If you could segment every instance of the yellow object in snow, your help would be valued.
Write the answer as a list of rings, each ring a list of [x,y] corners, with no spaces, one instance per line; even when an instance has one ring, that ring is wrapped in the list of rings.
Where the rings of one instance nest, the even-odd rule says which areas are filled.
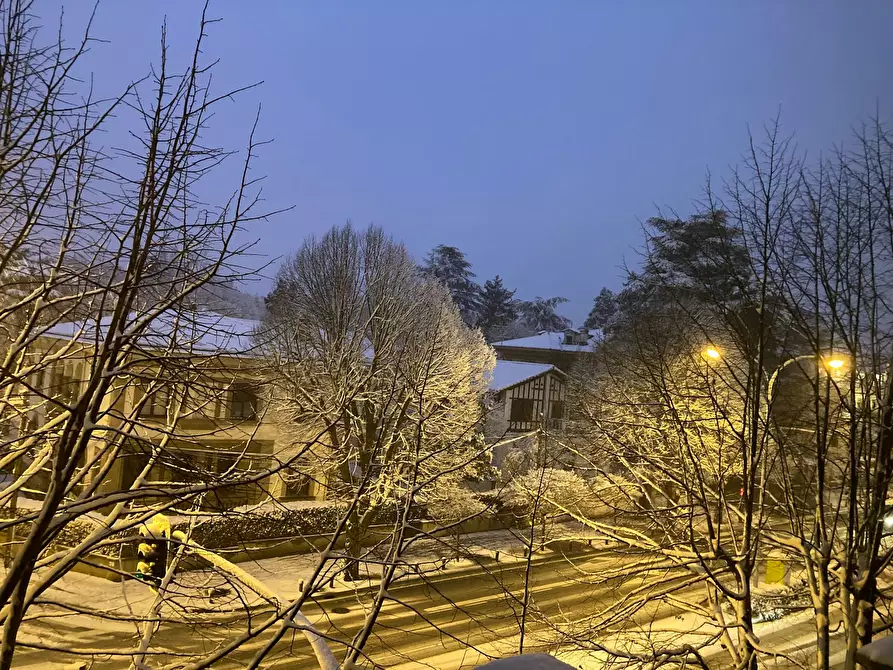
[[[159,513],[154,515],[144,526],[140,531],[141,534],[156,537],[170,538],[171,532],[171,525],[167,516]]]

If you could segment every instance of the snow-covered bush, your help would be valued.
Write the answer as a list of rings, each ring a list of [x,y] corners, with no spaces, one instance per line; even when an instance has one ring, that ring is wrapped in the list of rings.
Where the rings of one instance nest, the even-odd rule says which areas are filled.
[[[439,526],[449,527],[455,543],[455,549],[457,557],[461,554],[461,546],[462,522],[467,519],[479,518],[489,514],[490,509],[481,501],[480,497],[461,483],[454,480],[442,480],[426,498],[426,505],[428,516],[437,522]]]
[[[617,474],[603,474],[589,481],[589,486],[592,496],[592,506],[601,508],[605,511],[629,511],[635,508],[642,495],[641,486],[632,480]]]
[[[428,514],[432,519],[444,524],[450,524],[464,519],[482,515],[488,511],[488,506],[482,501],[480,496],[459,482],[451,481],[445,481],[438,484],[426,499],[426,506]]]
[[[517,514],[530,515],[536,508],[537,516],[561,514],[567,512],[586,515],[592,510],[592,492],[584,479],[573,471],[551,468],[544,469],[532,469],[512,480],[507,488],[507,503]]]

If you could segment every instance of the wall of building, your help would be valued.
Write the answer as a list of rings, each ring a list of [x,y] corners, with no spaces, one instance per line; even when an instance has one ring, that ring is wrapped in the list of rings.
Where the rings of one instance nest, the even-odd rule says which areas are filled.
[[[498,358],[504,360],[537,363],[550,364],[554,365],[565,373],[572,367],[575,360],[579,355],[558,350],[527,348],[499,347],[496,349]]]
[[[92,483],[101,475],[100,490],[119,490],[130,485],[162,444],[161,457],[148,473],[147,481],[162,483],[187,483],[232,474],[238,475],[268,468],[276,463],[280,434],[274,422],[263,420],[262,394],[250,361],[229,357],[196,358],[168,377],[177,381],[172,385],[175,400],[170,404],[170,389],[159,383],[165,377],[152,370],[150,360],[144,356],[139,363],[128,368],[128,374],[117,377],[103,400],[99,425],[81,461],[82,466],[91,465],[80,486]],[[91,347],[78,345],[29,380],[36,393],[23,388],[22,403],[27,408],[21,429],[30,435],[45,425],[60,408],[47,398],[56,398],[68,404],[84,392],[92,358]],[[286,489],[280,477],[271,476],[249,485],[224,487],[219,493],[206,496],[208,505],[228,507],[259,502],[272,496],[283,497]],[[49,357],[71,342],[47,340],[35,355]],[[110,467],[105,467],[102,458],[108,451],[111,439],[123,443]],[[181,391],[190,391],[176,416],[169,416],[166,405],[180,406]],[[37,476],[29,487],[38,490],[45,488],[46,476]],[[249,387],[256,388],[258,398],[256,404],[245,392]],[[307,497],[319,494],[312,483],[304,492]],[[242,384],[239,395],[233,396],[234,384]],[[255,413],[245,410],[248,405],[255,406]]]
[[[565,427],[564,408],[566,384],[559,375],[550,372],[504,390],[494,396],[491,400],[492,404],[484,426],[485,435],[490,443],[500,441],[504,442],[543,427],[547,432],[561,432]],[[512,454],[535,448],[536,438],[533,436],[494,447],[492,464],[501,469]],[[519,419],[519,403],[525,403],[525,419],[528,408],[530,420],[512,420]]]

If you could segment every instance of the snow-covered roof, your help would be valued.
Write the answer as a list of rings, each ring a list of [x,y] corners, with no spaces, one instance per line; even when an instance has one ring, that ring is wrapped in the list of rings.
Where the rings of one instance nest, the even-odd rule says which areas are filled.
[[[498,360],[492,372],[488,387],[490,391],[497,392],[509,388],[550,371],[561,372],[554,365],[548,364]]]
[[[507,340],[492,343],[493,347],[540,349],[578,353],[592,351],[598,338],[596,337],[597,333],[591,335],[592,338],[587,345],[572,345],[564,344],[565,332],[557,331],[559,332],[545,332],[529,337]]]
[[[138,340],[139,346],[151,349],[170,348],[172,340],[176,342],[178,350],[209,354],[250,355],[255,345],[253,335],[259,325],[259,321],[222,316],[208,312],[179,312],[167,311],[152,319]],[[111,316],[98,320],[60,323],[47,330],[43,335],[55,339],[74,340],[87,343],[106,336],[111,323]],[[130,314],[126,320],[125,328],[134,328],[142,322],[139,314]]]

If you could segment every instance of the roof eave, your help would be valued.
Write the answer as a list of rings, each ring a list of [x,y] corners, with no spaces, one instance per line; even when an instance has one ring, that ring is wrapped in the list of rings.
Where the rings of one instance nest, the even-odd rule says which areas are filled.
[[[509,385],[495,389],[488,389],[488,391],[495,393],[500,393],[528,382],[541,376],[551,373],[556,373],[562,377],[566,378],[568,376],[563,371],[553,365],[548,369],[515,382]]]

